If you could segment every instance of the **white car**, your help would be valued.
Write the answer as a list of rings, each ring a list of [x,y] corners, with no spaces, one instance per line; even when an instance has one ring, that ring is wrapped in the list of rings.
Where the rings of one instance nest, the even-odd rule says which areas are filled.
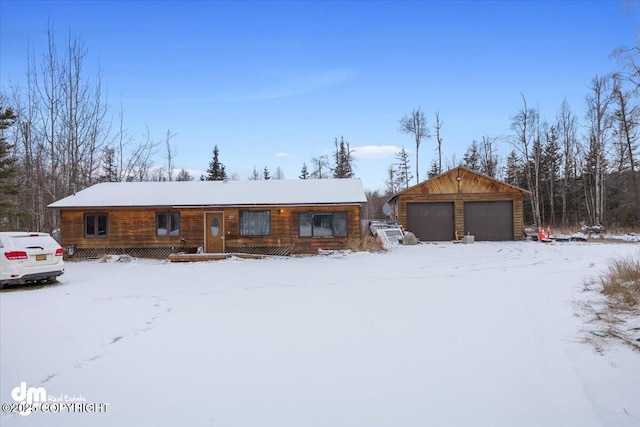
[[[0,232],[0,289],[6,285],[15,285],[29,282],[48,281],[52,280],[64,273],[63,249],[48,233],[32,232]]]

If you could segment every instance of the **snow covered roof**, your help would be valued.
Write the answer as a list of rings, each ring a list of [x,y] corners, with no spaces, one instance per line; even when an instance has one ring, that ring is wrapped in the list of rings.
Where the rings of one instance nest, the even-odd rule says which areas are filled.
[[[199,206],[222,205],[283,205],[306,204],[338,204],[367,202],[361,179],[299,179],[295,180],[206,181],[168,182],[133,182],[99,183],[53,203],[47,207],[54,208],[154,206]]]

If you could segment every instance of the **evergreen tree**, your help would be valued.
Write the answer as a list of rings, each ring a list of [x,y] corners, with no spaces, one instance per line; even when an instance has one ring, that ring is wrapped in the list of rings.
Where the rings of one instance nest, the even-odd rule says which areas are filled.
[[[396,187],[398,191],[400,191],[409,187],[409,183],[413,177],[411,170],[409,154],[403,146],[400,152],[395,155],[397,162],[398,160],[396,171]]]
[[[4,108],[0,105],[0,230],[4,224],[11,217],[17,214],[17,202],[8,197],[18,195],[19,190],[19,186],[13,182],[17,177],[18,170],[16,164],[17,160],[11,153],[12,146],[6,140],[3,132],[15,123],[16,117],[11,108]]]
[[[261,178],[261,176],[257,170],[255,165],[254,164],[252,174],[249,178],[249,180],[260,180]]]
[[[213,181],[220,181],[228,179],[225,169],[225,167],[219,160],[219,150],[216,144],[213,151],[213,157],[209,164],[209,168],[207,170],[207,174],[204,178],[204,180]]]
[[[115,182],[119,181],[117,166],[116,161],[115,148],[111,147],[107,147],[103,152],[103,156],[101,160],[102,166],[102,173],[99,178],[99,182]]]
[[[463,157],[463,165],[468,168],[476,171],[480,172],[480,155],[478,146],[477,141],[474,140],[469,147],[465,153]]]
[[[263,178],[264,180],[268,180],[271,179],[271,176],[269,171],[266,165],[263,170]]]
[[[545,140],[542,149],[541,170],[542,180],[546,185],[541,188],[542,192],[542,200],[543,222],[548,224],[555,225],[556,211],[556,196],[558,196],[558,184],[560,173],[560,168],[563,161],[562,156],[562,152],[556,127],[552,126],[547,129],[547,125],[545,122],[544,129],[545,127],[544,136]],[[549,213],[547,217],[546,212]]]
[[[521,164],[520,160],[517,155],[515,150],[512,150],[509,154],[506,160],[506,164],[504,176],[504,181],[509,184],[519,187],[522,187],[521,170]]]
[[[299,179],[309,179],[310,176],[308,170],[306,163],[307,162],[304,162],[302,167],[301,172],[299,176]]]
[[[433,159],[431,163],[429,172],[428,173],[428,178],[432,178],[440,174],[440,164],[438,160],[439,159]]]
[[[333,178],[352,178],[354,174],[352,165],[353,161],[350,148],[349,143],[345,141],[342,136],[339,144],[336,137],[334,143],[335,145],[333,174]]]

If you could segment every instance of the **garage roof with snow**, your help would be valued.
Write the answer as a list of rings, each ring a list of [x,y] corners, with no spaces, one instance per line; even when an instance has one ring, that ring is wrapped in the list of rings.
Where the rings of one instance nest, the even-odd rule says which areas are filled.
[[[154,182],[133,182],[99,183],[53,203],[47,207],[51,208],[166,206],[280,205],[315,204],[346,204],[367,202],[361,179],[300,179],[293,180],[210,181]]]

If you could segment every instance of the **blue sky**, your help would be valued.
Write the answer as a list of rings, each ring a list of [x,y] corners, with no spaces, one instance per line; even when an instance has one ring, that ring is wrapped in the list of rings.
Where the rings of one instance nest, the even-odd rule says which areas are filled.
[[[42,53],[46,43],[47,20],[52,22],[60,45],[69,32],[82,38],[89,52],[85,60],[88,77],[100,66],[114,116],[122,103],[128,133],[139,140],[148,125],[153,140],[162,142],[168,129],[177,134],[172,141],[177,150],[176,164],[198,175],[206,168],[215,144],[228,171],[245,180],[255,168],[283,169],[286,178],[297,178],[304,161],[332,151],[334,138],[344,136],[356,153],[356,174],[368,189],[383,189],[387,166],[394,162],[394,152],[404,145],[415,162],[415,145],[411,136],[398,132],[400,118],[419,106],[432,127],[436,110],[441,113],[444,159],[461,158],[472,140],[485,136],[500,137],[510,135],[510,119],[522,105],[521,93],[551,122],[565,97],[581,119],[590,78],[617,70],[619,65],[609,56],[614,48],[638,44],[639,12],[626,12],[622,1],[594,1],[386,2],[382,1],[280,2],[145,1],[135,2],[24,2],[1,0],[0,5],[0,81],[4,89],[24,82],[27,47]],[[423,142],[420,149],[420,171],[423,176],[435,154],[435,138]],[[157,151],[157,164],[163,163],[164,151]],[[505,154],[510,148],[506,142],[501,147]]]

